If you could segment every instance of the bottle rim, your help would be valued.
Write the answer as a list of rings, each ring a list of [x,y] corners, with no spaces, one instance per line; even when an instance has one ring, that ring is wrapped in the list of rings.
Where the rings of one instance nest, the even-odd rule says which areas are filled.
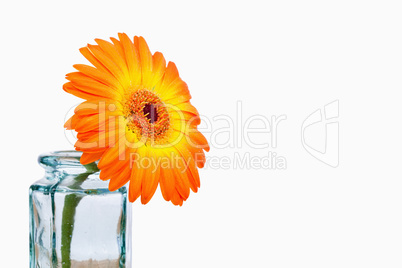
[[[63,167],[67,167],[71,168],[76,167],[85,167],[80,163],[80,159],[82,155],[82,152],[69,150],[65,150],[67,151],[53,151],[45,153],[39,155],[38,160],[39,165],[40,165],[46,169],[50,168],[51,169],[55,169]]]

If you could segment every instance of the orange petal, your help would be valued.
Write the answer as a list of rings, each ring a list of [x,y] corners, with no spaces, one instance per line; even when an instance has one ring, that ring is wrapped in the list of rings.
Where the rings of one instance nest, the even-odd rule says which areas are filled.
[[[84,152],[81,157],[80,159],[80,163],[83,165],[86,165],[94,162],[100,159],[104,152],[103,150],[102,152],[92,153]]]
[[[165,93],[161,94],[161,98],[162,97],[164,101],[168,102],[169,104],[176,105],[181,103],[188,102],[191,98],[190,92],[189,92],[187,84],[180,78],[178,78],[172,82],[168,87],[162,91]]]
[[[115,38],[112,37],[110,38],[114,45],[116,50],[117,50],[120,55],[124,60],[126,63],[127,64],[126,58],[125,55],[123,46],[120,41]]]
[[[86,101],[80,104],[75,108],[74,113],[77,115],[82,116],[98,114],[104,113],[116,115],[121,114],[122,116],[123,107],[121,103],[116,101],[110,100],[101,100],[97,101]]]
[[[155,87],[158,83],[162,81],[166,68],[166,61],[162,53],[158,52],[155,52],[152,58],[153,61],[152,66],[152,71],[153,75],[152,80],[150,87],[151,89]]]
[[[126,164],[125,160],[126,161],[131,160],[127,158],[129,158],[130,150],[128,150],[123,142],[118,142],[120,141],[120,137],[119,136],[119,141],[113,146],[112,146],[108,149],[107,150],[101,159],[98,164],[99,169],[103,170],[104,169],[111,165],[115,165]]]
[[[161,168],[160,171],[160,183],[161,191],[163,196],[166,201],[170,201],[172,197],[175,190],[175,180],[174,175],[171,169],[166,168],[168,169]]]
[[[129,160],[123,160],[115,159],[113,165],[110,165],[102,168],[100,174],[100,179],[103,180],[107,180],[111,179],[121,173],[126,169],[129,169]],[[126,175],[129,177],[129,174]]]
[[[157,188],[159,182],[160,168],[156,163],[157,159],[151,150],[149,153],[149,157],[152,159],[150,168],[148,170],[148,176],[143,176],[142,181],[142,187],[141,200],[142,204],[147,204],[153,196]]]
[[[109,189],[110,191],[114,191],[117,190],[125,185],[130,179],[131,170],[128,168],[126,167],[121,170],[121,171],[116,173],[110,180],[109,185]]]
[[[173,62],[169,62],[167,66],[162,84],[161,83],[161,88],[166,88],[175,80],[179,77],[179,73],[177,68],[175,64]]]
[[[117,100],[121,101],[122,100],[122,96],[119,92],[104,84],[98,81],[79,72],[74,72],[66,75],[66,78],[71,81],[74,87],[84,92],[91,94],[100,96],[104,98]]]
[[[198,148],[203,149],[208,152],[210,149],[208,142],[202,133],[200,132],[196,129],[188,129],[188,133],[186,133],[188,139],[187,139],[190,146]]]
[[[129,201],[134,203],[141,194],[142,180],[142,179],[138,173],[139,172],[140,174],[143,170],[144,169],[140,169],[132,168],[130,177],[129,194]]]
[[[175,181],[175,187],[179,193],[181,197],[185,200],[189,197],[190,191],[189,178],[188,180],[187,173],[184,171],[186,170],[186,166],[183,158],[183,162],[179,161],[175,161],[172,171],[174,175]],[[177,155],[180,156],[180,154]]]
[[[99,136],[103,133],[102,132],[96,131],[89,131],[87,132],[81,132],[77,133],[77,136],[78,140],[86,142],[89,142],[95,140],[99,140]]]
[[[75,64],[77,65],[73,65],[73,67],[82,73],[106,85],[120,92],[122,91],[122,86],[120,85],[118,80],[108,72],[104,72],[93,67],[87,65],[81,64]]]
[[[186,166],[186,175],[189,182],[189,185],[193,192],[197,192],[198,191],[198,187],[200,187],[200,183],[199,179],[198,172],[194,172],[194,168],[196,170],[192,155],[190,151],[184,146],[176,145],[175,147],[176,149],[180,154],[185,162]]]
[[[153,63],[152,59],[152,55],[146,42],[143,37],[139,37],[139,38],[134,39],[134,47],[138,47],[140,58],[141,63],[142,83],[144,86],[150,88],[150,87],[152,80],[152,63]],[[136,44],[137,39],[138,40],[138,44]]]
[[[179,193],[177,192],[179,191],[174,191],[173,196],[172,194],[171,202],[175,205],[182,206],[183,202],[183,200]]]
[[[195,136],[193,136],[194,140],[200,145],[202,145],[202,147],[201,148],[208,152],[209,152],[210,148],[208,142],[202,133],[197,130],[195,133]]]
[[[87,100],[91,100],[108,99],[104,96],[103,96],[92,94],[78,89],[71,83],[73,82],[68,82],[63,85],[63,90],[67,91],[66,92],[76,96],[83,99]]]
[[[72,117],[71,117],[65,122],[64,127],[65,128],[68,130],[72,130],[73,129],[72,126]]]
[[[197,116],[199,116],[199,114],[196,108],[189,102],[186,102],[178,104],[176,106],[177,109],[193,114]]]
[[[88,44],[88,47],[92,53],[108,70],[113,76],[117,78],[117,79],[124,88],[127,88],[129,85],[129,78],[124,76],[124,75],[123,71],[119,68],[119,66],[114,63],[100,48],[99,46],[92,45]]]
[[[94,115],[80,116],[78,117],[79,119],[74,127],[77,132],[81,132],[93,130],[97,130],[102,129],[106,131],[108,128],[107,129],[107,124],[111,121],[117,121],[118,119],[118,115],[108,114],[92,114]]]
[[[104,40],[100,39],[95,39],[96,42],[99,46],[118,67],[123,73],[124,77],[128,78],[129,77],[128,70],[125,59],[123,58],[114,45]]]
[[[126,59],[130,77],[130,79],[133,85],[139,85],[141,82],[141,69],[139,57],[138,53],[133,44],[126,34],[122,33],[119,33],[119,38],[123,47]]]
[[[200,180],[198,170],[195,165],[195,163],[193,159],[191,158],[189,161],[188,167],[191,173],[193,180],[194,180],[197,187],[200,188],[201,184],[200,186]]]
[[[95,68],[105,73],[110,73],[108,74],[112,75],[106,67],[96,58],[88,48],[89,47],[84,47],[80,49],[81,54],[91,63],[92,63]]]

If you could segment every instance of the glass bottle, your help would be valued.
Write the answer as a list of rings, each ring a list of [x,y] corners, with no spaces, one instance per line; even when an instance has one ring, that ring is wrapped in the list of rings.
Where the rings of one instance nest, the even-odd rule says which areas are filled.
[[[123,187],[111,193],[108,189],[108,182],[99,179],[99,171],[95,163],[83,166],[79,161],[81,153],[73,151],[59,151],[40,155],[38,159],[39,164],[45,169],[45,176],[30,187],[30,268],[45,267],[122,267],[131,268],[131,204],[128,200],[128,193],[127,188]]]

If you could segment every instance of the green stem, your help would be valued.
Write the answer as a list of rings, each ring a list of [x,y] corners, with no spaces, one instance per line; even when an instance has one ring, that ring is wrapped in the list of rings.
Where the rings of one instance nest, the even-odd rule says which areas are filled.
[[[61,248],[62,268],[71,268],[71,245],[76,209],[79,203],[84,196],[79,193],[71,193],[65,197],[64,205],[62,214],[61,237]],[[69,187],[72,189],[82,189],[80,185],[88,178],[88,176],[98,171],[98,169],[95,163],[92,163],[85,166],[88,172],[80,174],[75,178],[75,182]]]
[[[62,224],[61,228],[62,228],[61,246],[62,268],[71,268],[71,260],[70,256],[71,250],[71,244],[72,236],[74,225],[74,221],[76,209],[79,203],[83,196],[78,196],[75,194],[71,194],[66,196],[63,211],[62,220]]]

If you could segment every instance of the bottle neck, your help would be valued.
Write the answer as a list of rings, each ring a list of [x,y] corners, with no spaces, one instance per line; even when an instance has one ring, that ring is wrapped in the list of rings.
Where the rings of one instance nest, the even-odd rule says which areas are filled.
[[[99,171],[95,162],[87,165],[82,165],[80,162],[82,152],[72,151],[56,151],[43,154],[38,157],[38,163],[44,168],[46,172],[46,176],[54,178],[59,179],[66,175],[73,175],[87,173],[94,173]]]

